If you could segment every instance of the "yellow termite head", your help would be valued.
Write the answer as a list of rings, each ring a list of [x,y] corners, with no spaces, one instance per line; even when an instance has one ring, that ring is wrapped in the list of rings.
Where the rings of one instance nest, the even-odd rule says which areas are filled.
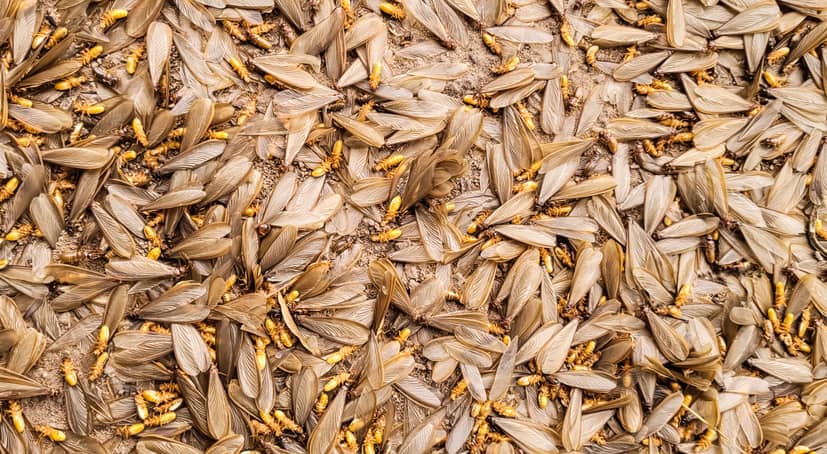
[[[382,67],[382,63],[378,60],[372,67],[370,72],[369,79],[370,88],[373,90],[377,89],[381,81]]]
[[[136,423],[125,426],[123,426],[117,429],[117,433],[124,438],[128,438],[132,436],[135,436],[139,434],[144,431],[146,427],[144,423]]]
[[[402,230],[398,228],[394,228],[371,236],[371,240],[375,242],[386,243],[398,239],[402,234]]]

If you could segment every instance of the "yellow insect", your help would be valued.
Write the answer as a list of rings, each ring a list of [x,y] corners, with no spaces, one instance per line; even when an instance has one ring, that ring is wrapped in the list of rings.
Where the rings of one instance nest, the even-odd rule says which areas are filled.
[[[70,386],[76,386],[78,382],[78,377],[76,369],[73,362],[71,358],[67,357],[62,360],[61,366],[61,371],[63,375],[65,382]]]
[[[179,408],[183,405],[184,401],[183,398],[177,398],[177,399],[161,405],[155,407],[154,410],[157,413],[165,413],[177,410]],[[214,362],[214,357],[213,360]]]
[[[659,122],[664,125],[677,129],[687,128],[689,126],[689,122],[682,120],[676,118],[670,115],[671,116],[666,116],[660,119]]]
[[[485,95],[465,95],[463,98],[463,102],[471,106],[482,108],[487,108],[490,102],[490,98]]]
[[[78,121],[74,126],[69,136],[69,142],[72,143],[76,142],[80,140],[83,132],[84,127],[84,123],[82,121]]]
[[[377,61],[372,67],[369,76],[369,82],[371,90],[376,90],[381,82],[381,76],[383,67],[381,62]]]
[[[372,99],[361,105],[357,115],[357,120],[362,122],[366,121],[368,114],[372,111],[374,107],[374,103],[373,99]]]
[[[148,224],[143,227],[143,233],[146,239],[156,246],[160,245],[162,242],[161,238],[154,227]]]
[[[636,83],[634,86],[634,90],[639,94],[643,95],[647,95],[655,92],[659,90],[655,88],[652,85],[648,84],[644,84]]]
[[[483,210],[471,223],[466,230],[467,233],[471,235],[476,234],[480,230],[484,229],[485,225],[484,223],[486,218],[491,214],[491,210]]]
[[[696,82],[700,85],[713,82],[715,77],[706,70],[702,70],[700,71],[696,71],[689,73],[695,76]]]
[[[560,82],[561,92],[562,96],[565,101],[568,101],[571,95],[569,85],[569,80],[566,74],[562,74],[560,78]]]
[[[370,428],[365,436],[364,440],[362,445],[364,454],[376,454],[376,445],[377,443],[375,439],[374,433],[372,428]]]
[[[226,20],[222,22],[224,30],[229,34],[239,40],[243,42],[247,41],[247,34],[239,27],[237,23],[230,21]]]
[[[136,72],[139,61],[145,52],[146,48],[146,44],[141,44],[133,49],[129,54],[126,61],[126,69],[127,73],[131,75]]]
[[[268,33],[273,30],[275,30],[278,26],[278,24],[274,22],[264,22],[258,25],[249,27],[247,29],[248,33],[256,34],[264,34]]]
[[[168,412],[155,415],[150,417],[143,421],[146,427],[155,427],[165,425],[170,423],[174,421],[177,416],[175,412]]]
[[[230,136],[228,131],[224,131],[208,130],[207,133],[207,138],[213,140],[228,140]]]
[[[637,49],[637,45],[632,45],[626,49],[626,53],[624,55],[623,62],[627,62],[631,60],[637,55],[640,53]]]
[[[248,33],[249,41],[254,45],[262,49],[272,49],[272,43],[264,38],[258,34],[252,33]]]
[[[803,445],[798,445],[788,451],[788,454],[811,454],[816,452],[814,451],[808,447]]]
[[[143,146],[145,147],[149,145],[149,141],[141,119],[139,117],[135,117],[132,121],[131,125],[137,141]]]
[[[450,394],[450,398],[453,402],[463,395],[464,395],[467,390],[468,383],[465,379],[461,379],[452,389]]]
[[[8,98],[9,102],[23,107],[30,108],[33,106],[33,102],[31,100],[9,93]]]
[[[780,309],[785,308],[787,304],[785,292],[785,284],[783,281],[775,282],[774,289],[774,305],[776,309]]]
[[[482,41],[490,51],[496,55],[502,55],[503,48],[493,35],[483,32],[482,35]]]
[[[144,423],[135,423],[129,425],[123,426],[117,429],[117,433],[124,438],[128,438],[132,436],[136,436],[145,430],[146,426]]]
[[[638,20],[635,24],[639,27],[645,27],[649,25],[658,24],[663,23],[663,18],[657,15],[649,15],[651,16],[646,16]]]
[[[691,293],[692,288],[690,284],[683,284],[680,289],[675,299],[674,304],[675,306],[680,307],[684,305],[689,297]]]
[[[690,132],[685,132],[681,133],[678,133],[669,138],[669,143],[688,143],[694,141],[694,134]]]
[[[56,90],[63,91],[67,91],[72,89],[78,87],[87,81],[87,76],[71,76],[56,83],[54,87]]]
[[[767,63],[771,65],[775,65],[785,58],[790,52],[790,48],[785,46],[778,49],[771,51],[767,56]]]
[[[560,28],[560,35],[565,44],[571,47],[576,47],[576,42],[573,35],[571,25],[566,17],[564,16],[561,23]]]
[[[515,173],[517,181],[523,181],[533,179],[537,172],[542,168],[543,162],[541,159],[532,163],[529,168],[522,171],[518,170]],[[533,117],[532,119],[532,126],[533,124]],[[531,114],[527,112],[529,116]],[[519,105],[518,108],[519,111]]]
[[[265,327],[273,342],[285,348],[290,348],[295,344],[292,336],[283,324],[275,322],[269,318],[265,320]]]
[[[573,260],[567,248],[558,246],[553,249],[555,255],[560,261],[563,265],[569,268],[573,268],[574,264]]]
[[[534,122],[533,115],[529,112],[524,103],[521,101],[516,103],[516,108],[522,119],[524,123],[528,129],[533,131],[536,127]]]
[[[373,171],[388,171],[393,168],[400,164],[405,160],[405,156],[398,154],[392,154],[387,157],[377,162],[373,167]]]
[[[66,434],[62,431],[54,428],[47,425],[37,425],[33,428],[41,436],[46,437],[55,442],[62,442],[66,440]]]
[[[262,337],[256,337],[255,343],[255,347],[256,365],[258,370],[263,371],[267,366],[267,360],[266,347],[270,342],[268,338]]]
[[[177,383],[173,382],[166,382],[168,383],[163,383],[159,385],[159,390],[163,392],[170,393],[174,394],[176,397],[180,390],[180,389]]]
[[[331,171],[339,168],[343,159],[343,149],[344,145],[342,140],[340,139],[334,143],[329,156],[324,159],[312,172],[311,175],[315,177],[319,177]]]
[[[345,14],[345,18],[344,22],[343,27],[346,30],[350,29],[355,19],[355,13],[351,4],[350,0],[340,0],[341,7]]]
[[[672,91],[673,89],[672,85],[667,81],[658,79],[654,79],[651,84],[652,87],[659,90]]]
[[[3,184],[0,188],[0,202],[7,200],[14,194],[19,185],[19,179],[13,176]]]
[[[100,326],[96,340],[97,340],[96,347],[94,351],[95,354],[98,355],[103,352],[106,348],[108,344],[110,336],[110,328],[104,324]]]
[[[300,292],[297,290],[293,290],[289,292],[286,294],[285,299],[287,303],[291,303],[298,299],[299,295],[300,297]]]
[[[816,218],[814,222],[814,232],[817,236],[823,240],[827,240],[827,229],[825,229],[823,222],[821,219]]]
[[[323,413],[326,409],[329,403],[329,396],[326,392],[322,392],[319,397],[314,406],[314,411],[318,414]]]
[[[405,344],[411,333],[411,330],[408,328],[402,328],[397,334],[394,338],[395,341],[399,343],[400,347]]]
[[[77,100],[73,105],[73,109],[77,112],[86,115],[98,115],[104,113],[105,109],[104,104],[100,103],[84,103]]]
[[[356,346],[343,346],[338,350],[330,354],[324,356],[322,359],[331,365],[335,365],[344,360],[355,352],[359,348]]]
[[[532,192],[537,190],[539,186],[537,182],[533,181],[525,181],[525,182],[513,185],[512,190],[513,193],[519,193]]]
[[[142,394],[143,393],[138,393],[134,396],[135,408],[136,406],[136,411],[140,419],[144,420],[149,417],[149,410],[148,405]]]
[[[643,139],[643,146],[646,152],[653,157],[659,157],[663,155],[663,151],[657,147],[655,145],[650,139]]]
[[[387,2],[381,2],[379,6],[380,10],[387,15],[397,20],[401,20],[405,19],[406,15],[405,11],[401,5],[395,3]]]
[[[384,231],[371,236],[371,241],[382,243],[386,243],[398,239],[402,234],[402,230],[398,228],[388,230]]]
[[[35,49],[41,45],[49,36],[51,32],[50,27],[46,23],[42,23],[37,33],[34,34],[31,46],[31,49]]]
[[[240,126],[244,124],[256,113],[257,101],[256,96],[252,96],[249,100],[239,112],[239,114],[236,120],[236,124]]]
[[[273,413],[275,420],[279,423],[286,429],[299,434],[303,433],[302,427],[293,420],[286,415],[284,411],[280,410],[275,410]]]
[[[349,380],[351,374],[349,372],[346,372],[335,375],[326,382],[323,388],[324,392],[330,392],[336,389],[340,386],[345,383]]]
[[[520,64],[520,59],[516,54],[501,63],[492,67],[491,71],[496,74],[503,74],[514,70]]]
[[[597,54],[599,51],[599,46],[593,45],[587,49],[585,57],[586,61],[590,66],[594,67],[596,63]]]
[[[551,274],[554,270],[551,254],[547,248],[540,248],[540,253],[541,261],[547,273]]]
[[[100,21],[100,29],[105,30],[114,24],[115,22],[128,16],[128,11],[125,9],[114,9],[106,11],[102,14]]]
[[[497,335],[502,335],[506,334],[508,330],[503,326],[494,322],[488,322],[487,327],[489,333]]]
[[[234,56],[230,56],[227,60],[230,66],[243,81],[249,83],[250,81],[250,72],[242,61],[238,58]]]
[[[26,223],[27,224],[22,224],[5,235],[5,241],[18,241],[24,239],[33,234],[36,236],[41,236],[39,229],[36,229],[32,224]]]
[[[517,381],[518,386],[529,386],[537,384],[543,381],[543,376],[540,374],[534,374],[533,375],[529,375],[521,377]]]
[[[764,79],[769,86],[773,88],[777,88],[782,86],[786,84],[786,82],[784,79],[777,76],[770,71],[766,69],[762,74]]]
[[[97,58],[102,54],[104,49],[102,45],[96,45],[92,47],[81,52],[81,54],[78,58],[82,65],[88,65],[92,61]]]
[[[358,440],[353,432],[349,430],[342,430],[339,435],[343,438],[345,448],[351,452],[357,452],[359,447]]]
[[[282,433],[283,428],[274,418],[270,413],[260,410],[259,416],[269,429],[276,434],[279,435]]]
[[[109,352],[102,352],[96,359],[91,368],[88,377],[89,381],[95,381],[100,378],[103,373],[106,364],[109,358]]]
[[[155,404],[162,404],[173,400],[179,397],[178,393],[169,389],[165,390],[161,389],[162,390],[143,390],[140,395],[148,402]]]
[[[396,196],[392,198],[388,205],[385,215],[382,222],[382,225],[385,225],[394,219],[399,214],[399,210],[402,203],[402,199],[400,195],[396,195]]]
[[[47,42],[44,47],[46,49],[50,49],[56,45],[61,39],[68,35],[68,29],[65,27],[57,27],[54,31],[49,38]]]
[[[23,416],[22,410],[22,406],[18,402],[14,400],[9,401],[8,413],[13,423],[14,428],[18,433],[22,433],[25,429],[25,420]]]

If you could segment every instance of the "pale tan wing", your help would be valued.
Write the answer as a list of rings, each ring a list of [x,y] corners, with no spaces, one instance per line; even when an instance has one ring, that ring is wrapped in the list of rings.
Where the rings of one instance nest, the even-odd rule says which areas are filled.
[[[5,368],[0,368],[0,398],[5,400],[14,399],[21,399],[45,395],[49,393],[49,388],[21,374]]]
[[[575,319],[569,323],[555,334],[551,338],[541,349],[537,355],[537,363],[544,374],[552,374],[558,371],[565,361],[572,343],[579,322]]]
[[[208,348],[198,331],[192,325],[172,324],[171,328],[174,352],[177,363],[181,370],[191,376],[196,376],[202,373],[210,370],[211,363]]]
[[[636,435],[636,440],[641,440],[656,432],[668,423],[668,422],[681,407],[683,400],[683,394],[679,391],[668,395],[661,400],[655,408],[653,408],[649,416],[646,420],[641,428]]]
[[[529,419],[497,417],[493,417],[492,420],[494,424],[504,432],[520,447],[527,452],[532,453],[540,453],[555,454],[559,452],[557,445],[559,442],[559,436],[546,424],[536,422]]]
[[[572,451],[580,450],[581,446],[581,438],[580,434],[583,429],[582,412],[582,390],[576,388],[571,391],[569,402],[563,421],[561,431],[563,445],[567,450]]]
[[[506,395],[512,382],[518,349],[518,338],[513,338],[500,358],[494,380],[490,387],[489,396],[490,400],[502,400]]]
[[[37,10],[38,2],[35,0],[24,0],[16,2],[16,13],[14,19],[12,42],[12,54],[15,65],[19,65],[25,58],[30,50],[33,36],[35,31],[38,26],[38,14]]]
[[[432,8],[425,3],[420,1],[406,0],[402,0],[402,4],[406,13],[409,14],[418,22],[432,33],[447,47],[451,48],[456,45],[453,42],[451,37],[448,33],[443,24]]]
[[[153,86],[157,86],[165,69],[168,65],[170,53],[172,46],[173,35],[170,27],[166,24],[162,22],[151,22],[148,26],[146,34],[147,50],[147,63],[151,81]],[[141,4],[148,3],[155,3],[162,6],[163,1],[152,0],[154,1],[141,2]],[[130,14],[127,19],[130,20],[134,17]],[[128,21],[127,27],[130,25]]]
[[[296,54],[317,55],[327,48],[329,44],[333,41],[338,31],[341,30],[345,19],[345,14],[342,8],[336,8],[327,17],[320,21],[312,28],[297,38],[292,44],[290,48],[290,54]]]
[[[207,393],[208,417],[208,427],[212,438],[219,439],[231,433],[231,409],[229,401],[217,367],[210,367],[209,381]]]
[[[41,194],[33,199],[29,207],[29,211],[35,224],[38,226],[43,236],[49,243],[53,247],[55,247],[64,227],[63,217],[53,202],[45,194]]]
[[[347,389],[342,388],[332,400],[325,411],[320,418],[318,423],[310,435],[307,444],[307,450],[308,454],[326,454],[330,451],[334,444],[342,422],[342,417],[347,397]]]
[[[127,230],[104,209],[97,202],[93,202],[91,208],[94,216],[104,236],[112,249],[120,256],[126,258],[130,258],[135,252],[135,245],[132,237]]]
[[[726,23],[716,29],[717,36],[732,35],[741,35],[749,33],[769,32],[777,26],[781,17],[781,13],[776,2],[757,2],[742,11]]]
[[[571,288],[568,297],[569,304],[577,304],[585,296],[600,277],[600,264],[603,258],[602,252],[598,248],[589,247],[580,251],[577,258],[571,283]]]

